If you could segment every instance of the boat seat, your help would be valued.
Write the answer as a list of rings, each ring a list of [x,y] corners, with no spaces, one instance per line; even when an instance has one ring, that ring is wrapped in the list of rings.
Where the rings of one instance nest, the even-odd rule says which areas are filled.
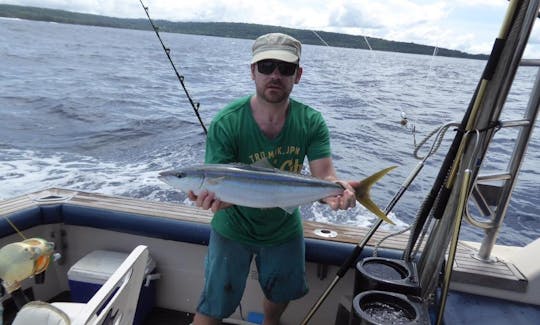
[[[12,324],[17,325],[33,325],[37,324],[58,325],[70,324],[77,325],[104,324],[103,323],[131,325],[133,321],[148,259],[148,250],[146,246],[138,245],[126,259],[87,303],[56,302],[51,304],[37,301],[26,304],[18,313]]]
[[[48,303],[40,301],[31,301],[23,306],[22,308],[18,313],[12,324],[19,325],[41,324],[44,325],[71,325],[69,316],[60,309]]]

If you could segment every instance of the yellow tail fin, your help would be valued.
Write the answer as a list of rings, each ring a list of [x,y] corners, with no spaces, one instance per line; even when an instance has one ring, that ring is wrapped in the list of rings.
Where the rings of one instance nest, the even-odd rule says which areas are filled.
[[[378,217],[390,224],[394,224],[386,215],[371,199],[370,194],[370,190],[373,184],[374,184],[381,178],[385,175],[392,170],[398,166],[391,166],[380,171],[366,178],[359,182],[358,186],[355,187],[356,197],[357,201]]]

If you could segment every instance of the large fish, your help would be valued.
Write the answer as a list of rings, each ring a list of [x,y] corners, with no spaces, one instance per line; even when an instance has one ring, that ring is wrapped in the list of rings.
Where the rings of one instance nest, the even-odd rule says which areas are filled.
[[[273,168],[260,167],[252,165],[228,164],[206,164],[175,170],[160,172],[159,179],[175,188],[187,192],[191,190],[197,195],[205,190],[212,192],[222,201],[242,206],[257,208],[270,208],[279,207],[289,212],[301,205],[316,201],[326,197],[342,194],[344,190],[342,186],[334,182],[323,180],[308,176],[286,172]],[[357,201],[380,218],[389,223],[393,224],[371,199],[369,192],[372,185],[396,166],[393,166],[382,170],[362,180],[355,189]]]

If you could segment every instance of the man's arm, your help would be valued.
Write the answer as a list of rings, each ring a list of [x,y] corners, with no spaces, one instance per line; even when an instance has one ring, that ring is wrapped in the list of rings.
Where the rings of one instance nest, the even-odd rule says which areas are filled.
[[[345,190],[341,195],[329,197],[323,199],[320,201],[327,204],[334,210],[343,209],[345,210],[356,205],[355,191],[349,182],[340,180],[337,179],[335,168],[334,169],[332,158],[328,157],[310,161],[309,163],[311,174],[315,177],[326,180],[335,182],[343,186]]]

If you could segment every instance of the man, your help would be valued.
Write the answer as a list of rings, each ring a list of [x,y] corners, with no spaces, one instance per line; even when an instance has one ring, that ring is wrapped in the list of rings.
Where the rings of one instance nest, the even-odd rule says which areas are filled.
[[[240,163],[251,164],[263,160],[282,170],[300,173],[305,156],[309,161],[310,173],[317,178],[336,181],[346,189],[341,196],[327,198],[323,200],[334,209],[347,209],[355,206],[354,191],[348,182],[338,181],[331,157],[328,128],[319,112],[289,97],[294,85],[299,83],[303,71],[299,64],[301,52],[301,42],[287,35],[276,32],[259,37],[253,44],[253,55],[251,63],[251,77],[255,84],[256,91],[254,95],[239,99],[230,104],[217,114],[210,125],[206,146],[205,163]],[[260,209],[237,206],[221,201],[212,192],[203,192],[197,197],[191,191],[188,196],[200,207],[214,211],[208,255],[206,259],[205,284],[194,320],[194,324],[219,324],[220,320],[229,316],[235,311],[242,297],[251,261],[254,255],[258,271],[260,284],[265,296],[263,303],[264,324],[277,324],[289,301],[303,297],[308,290],[305,278],[304,238],[299,208],[290,214],[280,208]]]

